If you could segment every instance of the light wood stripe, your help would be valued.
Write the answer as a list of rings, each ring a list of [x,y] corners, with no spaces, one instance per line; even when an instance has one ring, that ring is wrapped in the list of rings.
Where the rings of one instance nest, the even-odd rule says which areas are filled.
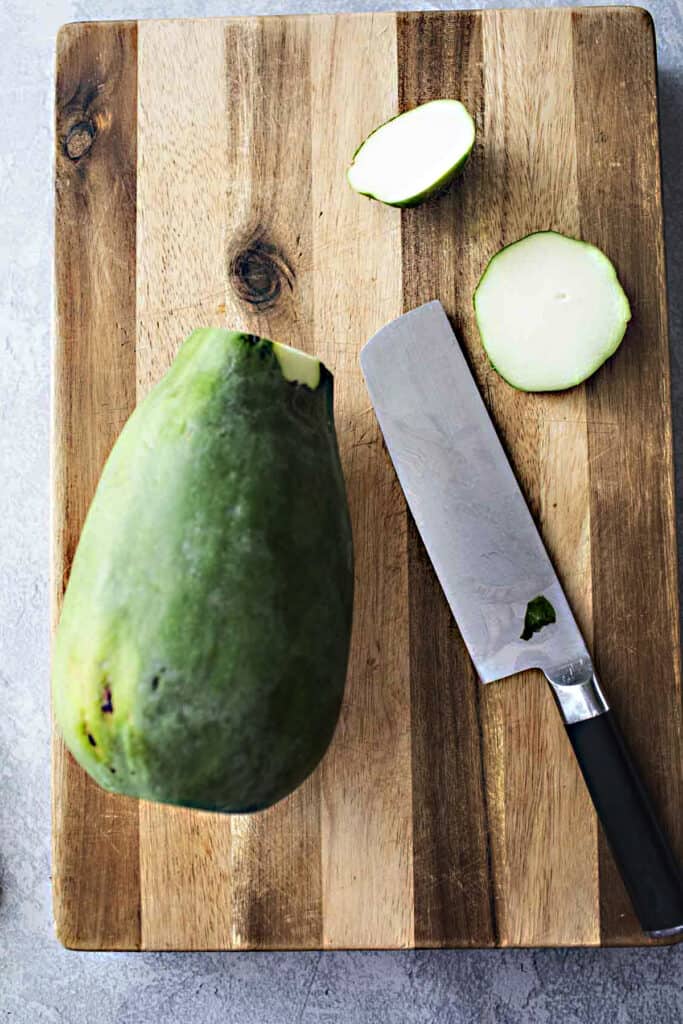
[[[401,947],[413,942],[408,625],[405,504],[381,438],[358,365],[359,349],[375,330],[402,311],[400,243],[400,213],[355,196],[343,183],[349,159],[364,136],[397,110],[396,24],[393,14],[318,19],[311,54],[313,157],[313,251],[316,285],[314,311],[316,349],[335,372],[337,429],[349,494],[356,555],[356,590],[353,637],[345,703],[333,744],[322,766],[323,812],[323,881],[324,945],[347,947]]]
[[[226,293],[226,322],[233,326],[314,352],[312,245],[309,19],[264,18],[227,23],[224,79],[227,92],[226,119],[229,159],[225,182],[226,200],[220,216],[225,229]],[[233,944],[235,948],[319,948],[322,940],[322,900],[319,772],[314,774],[290,797],[262,814],[233,817]]]
[[[588,423],[588,464],[590,468],[595,656],[606,690],[677,852],[683,861],[683,735],[678,602],[668,356],[657,117],[654,34],[650,15],[642,9],[624,10],[618,26],[600,20],[592,10],[574,20],[574,54],[577,119],[577,143],[583,156],[579,169],[581,229],[586,238],[604,248],[617,265],[634,313],[625,343],[604,371],[587,385]],[[600,893],[602,940],[609,945],[640,942],[640,932],[602,833],[600,837]],[[625,117],[639,129],[626,136],[620,127]]]
[[[139,29],[138,206],[138,255],[137,264],[138,332],[137,369],[138,397],[143,397],[170,365],[182,340],[196,325],[223,325],[222,302],[225,294],[224,221],[229,164],[226,129],[225,54],[223,34],[215,32],[211,22],[170,22],[142,22]],[[140,806],[140,865],[142,884],[142,941],[144,949],[223,948],[232,943],[231,900],[232,879],[230,818],[143,802]]]
[[[130,24],[68,25],[58,34],[56,104],[56,149],[55,270],[57,309],[53,404],[53,553],[52,606],[55,625],[80,531],[104,461],[135,402],[136,25]],[[57,933],[63,944],[75,948],[136,948],[140,945],[137,802],[105,793],[81,770],[55,734],[53,745],[53,892]]]
[[[413,846],[415,905],[415,941],[418,946],[494,945],[496,932],[495,909],[487,846],[487,812],[483,784],[479,710],[479,682],[414,523],[409,517],[408,542],[412,734]],[[399,15],[398,48],[400,109],[404,110],[431,99],[448,96],[461,99],[481,124],[483,96],[481,71],[482,51],[481,20],[477,14],[462,12],[444,21],[439,13]],[[470,305],[470,276],[463,272],[463,252],[475,191],[481,145],[472,159],[467,181],[425,206],[402,213],[403,304],[405,311],[438,296],[451,316]]]
[[[500,941],[503,945],[548,945],[567,941],[585,945],[599,942],[596,820],[551,694],[537,673],[528,673],[512,682],[489,685],[485,695],[486,772],[497,820],[492,821],[493,861],[498,884]],[[496,249],[532,231],[550,227],[577,236],[579,229],[573,90],[555,83],[572,83],[573,67],[571,13],[546,11],[541,18],[527,19],[494,12],[484,23],[484,69],[486,153],[480,215],[469,222],[478,224],[478,275]],[[519,394],[497,376],[485,370],[485,392],[530,506],[541,528],[558,573],[583,624],[591,625],[585,395],[581,387],[560,396]],[[471,351],[480,368],[483,355],[475,332]]]

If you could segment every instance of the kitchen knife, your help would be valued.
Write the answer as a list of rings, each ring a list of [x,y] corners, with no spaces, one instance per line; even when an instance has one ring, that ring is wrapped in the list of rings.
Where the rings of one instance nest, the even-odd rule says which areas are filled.
[[[679,865],[658,822],[649,797],[630,758],[593,669],[591,658],[484,404],[441,304],[436,300],[403,315],[379,331],[361,351],[360,362],[384,438],[411,511],[481,681],[485,684],[531,668],[541,669],[550,684],[588,788],[643,930],[653,937],[683,934],[683,882]],[[532,633],[525,625],[541,627]]]

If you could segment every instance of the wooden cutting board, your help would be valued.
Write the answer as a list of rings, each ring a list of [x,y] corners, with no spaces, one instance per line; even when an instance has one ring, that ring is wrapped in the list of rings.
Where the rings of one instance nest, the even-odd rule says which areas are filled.
[[[548,689],[536,673],[480,688],[397,484],[358,368],[358,349],[379,326],[419,303],[439,297],[451,316],[597,662],[599,672],[679,854],[683,854],[683,754],[669,380],[653,25],[642,9],[613,8],[382,14],[68,25],[60,32],[57,57],[56,228],[57,317],[54,407],[54,610],[56,619],[81,525],[105,458],[132,408],[169,366],[182,338],[197,325],[226,325],[286,341],[321,356],[336,375],[336,420],[352,512],[357,564],[355,623],[345,705],[333,743],[321,767],[292,797],[264,813],[229,818],[108,796],[89,780],[54,737],[54,905],[59,937],[68,947],[100,949],[206,949],[637,944],[643,941],[592,810]],[[552,228],[596,242],[614,260],[634,308],[634,319],[619,353],[585,386],[560,395],[524,395],[507,386],[486,364],[473,320],[471,294],[488,259],[501,245],[540,228]],[[358,197],[346,186],[344,171],[357,144],[379,122],[418,103],[439,96],[461,97],[476,118],[479,140],[465,175],[444,197],[404,213]]]

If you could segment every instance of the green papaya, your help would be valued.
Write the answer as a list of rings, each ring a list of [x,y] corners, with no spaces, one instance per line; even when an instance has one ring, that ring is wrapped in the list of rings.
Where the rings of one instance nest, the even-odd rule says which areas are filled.
[[[342,699],[350,638],[353,591],[352,536],[332,412],[332,375],[319,361],[293,349],[243,333],[207,329],[194,331],[182,346],[170,370],[129,418],[104,468],[74,558],[54,647],[53,698],[57,723],[72,754],[99,784],[111,791],[184,806],[228,812],[248,812],[269,806],[297,787],[319,762],[333,734]]]

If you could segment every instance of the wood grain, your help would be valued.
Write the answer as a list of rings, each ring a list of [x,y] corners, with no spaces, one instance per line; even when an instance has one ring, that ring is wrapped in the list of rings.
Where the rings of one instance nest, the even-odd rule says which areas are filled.
[[[222,34],[212,31],[210,23],[197,21],[188,26],[177,22],[141,22],[139,30],[138,88],[138,157],[137,380],[138,398],[142,398],[168,368],[181,341],[197,323],[220,326],[223,322],[219,308],[224,292],[223,221],[229,145],[225,132],[224,47]],[[222,948],[232,943],[232,862],[230,818],[142,802],[140,814],[141,915],[143,948]],[[208,892],[220,894],[220,899],[207,899]]]
[[[58,38],[55,116],[56,151],[55,276],[57,297],[53,403],[53,618],[56,623],[80,530],[105,459],[135,403],[136,124],[137,25],[116,23],[66,26]],[[135,801],[106,793],[84,774],[55,734],[53,745],[53,896],[57,933],[63,944],[76,948],[138,948],[140,944],[138,845],[138,807]]]
[[[355,18],[324,18],[318,22],[311,53],[313,158],[312,171],[315,347],[335,374],[337,432],[349,496],[356,560],[354,625],[345,703],[333,744],[322,766],[323,808],[323,936],[325,947],[399,947],[413,944],[408,636],[408,609],[405,506],[364,386],[358,362],[358,349],[373,332],[401,312],[400,213],[362,202],[343,183],[349,156],[374,126],[397,113],[397,57],[394,15],[367,15]]]
[[[487,686],[484,701],[485,770],[497,816],[492,826],[494,871],[502,897],[499,901],[500,931],[507,945],[559,945],[567,931],[580,943],[598,942],[597,839],[594,815],[562,724],[548,690],[538,673],[525,673],[512,685]],[[574,235],[579,233],[573,91],[556,85],[573,79],[571,11],[556,10],[534,20],[495,13],[484,21],[484,132],[491,160],[484,159],[485,189],[478,193],[482,207],[478,217],[478,269],[468,284],[470,295],[487,261],[501,246],[543,227]],[[529,505],[540,526],[559,575],[582,622],[590,624],[590,569],[587,543],[576,545],[589,534],[585,396],[581,387],[562,395],[525,395],[510,389],[500,377],[482,365],[483,355],[476,330],[469,322],[465,334],[491,409]]]
[[[254,20],[247,31],[240,20],[226,26],[226,122],[230,164],[225,179],[230,182],[229,204],[224,212],[226,275],[226,323],[286,343],[295,338],[298,347],[314,353],[312,247],[310,83],[310,31],[308,19],[266,18]],[[289,798],[262,814],[233,818],[233,942],[236,947],[279,948],[320,947],[322,940],[322,905],[320,775],[316,773]]]
[[[626,343],[603,373],[587,383],[588,439],[595,660],[625,734],[680,859],[683,855],[683,739],[674,501],[664,259],[657,118],[655,45],[652,21],[646,11],[636,9],[623,11],[619,36],[590,12],[586,18],[573,17],[577,143],[585,157],[579,167],[581,233],[605,249],[615,262],[635,312]],[[602,833],[600,837],[600,900],[602,940],[619,945],[639,942],[639,930]],[[616,120],[625,108],[639,129],[637,142],[625,145]],[[603,96],[599,121],[587,98],[594,94]]]
[[[495,944],[497,923],[488,844],[488,807],[484,793],[479,682],[411,516],[408,531],[408,561],[410,609],[410,664],[412,729],[413,849],[414,873],[415,941],[418,946],[483,946]],[[399,16],[398,34],[400,110],[447,95],[461,99],[481,124],[482,80],[482,21],[476,13],[462,12],[444,21],[438,14],[406,14]],[[402,217],[403,311],[439,296],[450,316],[469,302],[466,290],[470,284],[463,272],[463,242],[472,213],[474,190],[465,185],[422,207],[404,211]]]
[[[642,941],[548,691],[537,673],[480,688],[401,493],[360,374],[358,349],[377,328],[422,301],[443,300],[600,669],[603,682],[679,853],[683,854],[683,750],[669,382],[653,36],[648,16],[636,9],[595,8],[229,19],[75,25],[61,31],[57,53],[56,202],[57,339],[55,349],[53,479],[55,623],[81,525],[105,458],[133,405],[166,370],[184,336],[195,326],[222,325],[256,332],[317,353],[335,373],[335,415],[353,522],[357,566],[354,629],[345,703],[332,746],[318,770],[294,795],[261,815],[218,816],[126,800],[99,791],[55,738],[53,766],[54,911],[60,940],[75,948],[188,949],[636,944]],[[523,395],[506,386],[483,357],[470,298],[488,258],[505,242],[547,226],[589,239],[613,257],[633,305],[634,321],[618,354],[584,387],[559,395]],[[379,122],[428,98],[461,97],[477,121],[477,144],[463,178],[443,196],[402,213],[355,196],[343,176],[354,148]]]

